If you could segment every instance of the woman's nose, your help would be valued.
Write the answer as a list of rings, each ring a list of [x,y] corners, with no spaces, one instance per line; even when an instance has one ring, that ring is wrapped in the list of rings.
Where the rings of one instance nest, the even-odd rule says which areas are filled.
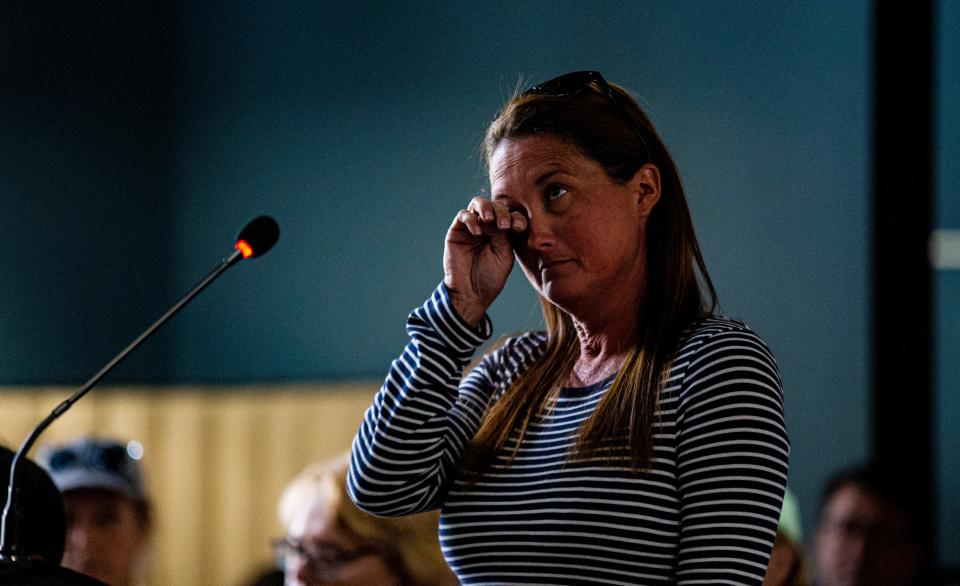
[[[531,249],[538,250],[543,250],[548,249],[554,245],[554,227],[550,219],[540,215],[536,217],[528,216],[527,219],[528,226],[524,235],[526,239],[526,246]]]

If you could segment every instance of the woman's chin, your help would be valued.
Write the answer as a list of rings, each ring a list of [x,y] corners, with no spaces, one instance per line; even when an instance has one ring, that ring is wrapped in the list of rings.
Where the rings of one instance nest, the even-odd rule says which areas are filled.
[[[578,304],[579,295],[569,287],[559,282],[554,281],[545,283],[541,290],[541,295],[553,304],[562,310],[568,313],[574,313]]]

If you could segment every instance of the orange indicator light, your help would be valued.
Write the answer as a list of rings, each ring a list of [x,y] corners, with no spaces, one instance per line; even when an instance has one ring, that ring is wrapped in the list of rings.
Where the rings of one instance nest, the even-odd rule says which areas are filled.
[[[235,248],[241,252],[244,258],[248,258],[252,256],[254,251],[252,247],[244,240],[240,240],[235,244]]]

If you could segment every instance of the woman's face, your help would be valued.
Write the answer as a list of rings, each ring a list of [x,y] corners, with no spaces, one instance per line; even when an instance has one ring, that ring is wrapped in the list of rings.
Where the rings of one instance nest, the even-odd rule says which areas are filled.
[[[646,219],[659,196],[659,172],[651,165],[643,166],[632,179],[622,184],[612,181],[598,163],[585,157],[566,141],[549,135],[536,135],[515,139],[501,140],[490,159],[491,198],[525,214],[529,223],[528,231],[514,239],[515,254],[531,284],[543,296],[575,317],[585,318],[612,300],[634,305],[638,302],[645,271],[644,232]]]
[[[299,545],[301,552],[288,554],[285,559],[285,582],[286,586],[343,585],[368,586],[392,586],[401,584],[400,574],[393,570],[382,556],[370,550],[355,536],[340,526],[335,512],[323,499],[312,499],[308,506],[298,511],[292,519],[288,527],[288,540]]]

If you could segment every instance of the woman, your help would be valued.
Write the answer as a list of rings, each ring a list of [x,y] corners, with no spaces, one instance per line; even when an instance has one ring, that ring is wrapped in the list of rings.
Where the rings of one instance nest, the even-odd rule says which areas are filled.
[[[397,519],[383,519],[360,511],[348,500],[345,490],[348,460],[346,455],[307,467],[284,491],[279,508],[280,519],[287,531],[287,537],[273,542],[277,552],[284,560],[285,585],[412,586],[439,586],[456,583],[441,554],[436,534],[437,516],[429,513]]]
[[[447,560],[463,583],[640,584],[713,582],[761,585],[774,536],[785,485],[789,446],[783,423],[782,396],[775,362],[763,342],[741,323],[712,315],[717,300],[698,248],[676,166],[645,114],[625,91],[609,84],[596,72],[575,72],[514,96],[489,127],[483,144],[491,182],[491,199],[478,197],[457,214],[446,236],[443,283],[407,321],[411,342],[396,362],[364,419],[354,445],[348,489],[358,506],[379,515],[399,515],[441,507],[440,539]],[[548,332],[514,336],[461,377],[473,352],[491,333],[486,310],[502,290],[515,258],[541,299]]]

